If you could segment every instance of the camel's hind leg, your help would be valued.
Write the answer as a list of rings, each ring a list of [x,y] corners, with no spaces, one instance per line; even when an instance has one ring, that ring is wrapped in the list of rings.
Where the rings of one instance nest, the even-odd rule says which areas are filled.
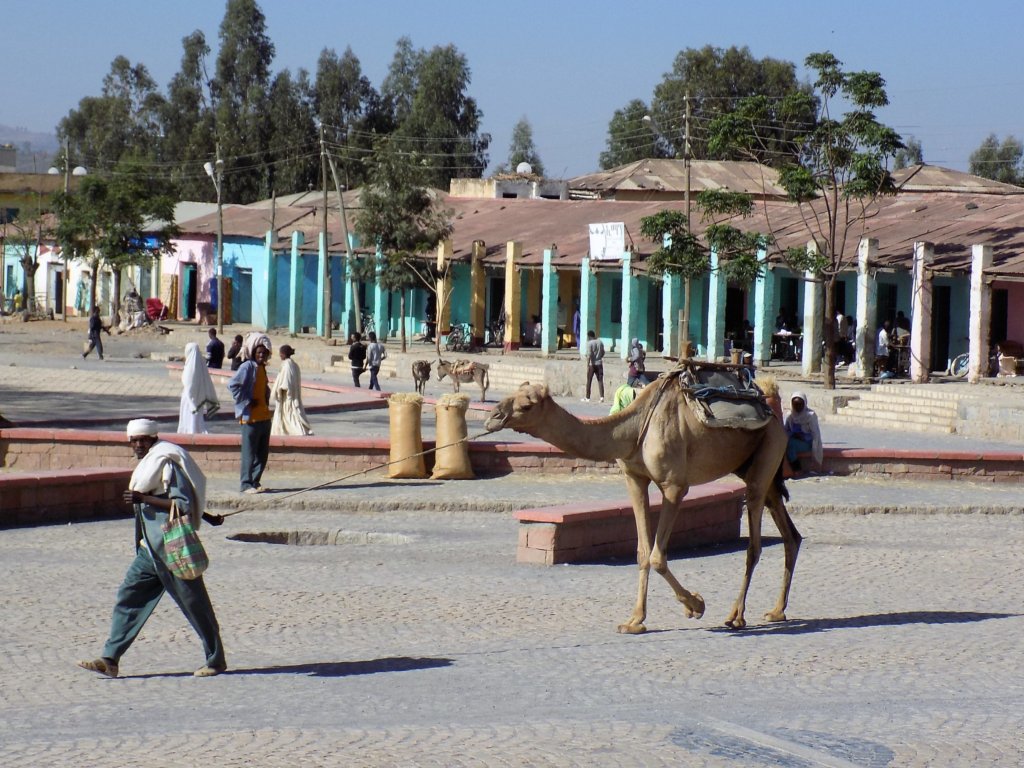
[[[745,615],[745,606],[746,598],[753,572],[759,560],[762,548],[761,539],[761,523],[764,503],[762,499],[753,498],[748,485],[747,509],[748,513],[748,531],[749,535],[745,571],[740,591],[725,624],[735,629],[741,629],[746,626]]]
[[[783,539],[785,554],[785,563],[782,587],[775,608],[763,616],[768,622],[786,621],[785,610],[787,606],[789,594],[798,554],[802,538],[791,518],[785,506],[780,490],[774,487],[769,491],[767,505],[774,521]]]

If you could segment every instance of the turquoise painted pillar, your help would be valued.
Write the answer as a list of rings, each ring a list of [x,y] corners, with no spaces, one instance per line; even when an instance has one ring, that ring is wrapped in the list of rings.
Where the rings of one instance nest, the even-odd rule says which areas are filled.
[[[265,293],[262,304],[266,307],[262,325],[265,331],[269,332],[276,316],[277,282],[277,270],[276,257],[273,249],[274,231],[267,231],[265,238],[265,261],[266,269],[263,282]]]
[[[719,260],[716,252],[711,250],[711,270],[709,278],[709,298],[707,318],[708,327],[707,334],[707,347],[705,355],[707,360],[712,361],[725,354],[725,316],[727,292],[727,285],[725,277],[719,269]]]
[[[384,321],[385,318],[384,311],[387,305],[387,291],[382,287],[380,277],[383,268],[383,264],[381,260],[377,260],[375,272],[376,276],[373,288],[373,329],[381,341],[387,335],[385,330]],[[414,311],[412,307],[409,307],[410,312]]]
[[[580,329],[579,352],[581,358],[586,358],[587,354],[586,346],[588,331],[593,330],[597,331],[597,275],[590,270],[590,257],[584,257],[581,261],[580,312]]]
[[[552,260],[557,257],[557,248],[553,247],[544,250],[542,281],[542,314],[541,318],[542,326],[541,351],[544,357],[553,355],[557,348],[558,273],[552,267]]]
[[[299,249],[304,242],[304,237],[301,232],[295,231],[292,235],[290,271],[289,299],[289,331],[294,334],[299,332],[302,306],[302,299],[301,284],[302,276],[301,263],[302,257]]]
[[[753,321],[754,329],[754,361],[756,366],[767,366],[771,358],[771,343],[774,330],[774,318],[776,311],[778,282],[774,271],[768,268],[768,259],[766,251],[762,249],[758,253],[758,259],[762,266],[762,274],[755,280],[755,308]]]
[[[318,236],[318,261],[317,274],[316,319],[317,335],[326,337],[327,310],[325,299],[325,290],[327,282],[331,279],[328,270],[328,244],[322,231]]]
[[[632,257],[631,252],[625,252],[622,261],[622,297],[620,335],[618,352],[620,359],[627,359],[630,342],[633,336],[639,336],[638,330],[639,324],[639,278],[634,276],[631,269]]]
[[[675,357],[679,354],[680,334],[680,310],[682,299],[682,280],[679,275],[665,273],[662,277],[662,316],[663,336],[662,355],[666,357]]]

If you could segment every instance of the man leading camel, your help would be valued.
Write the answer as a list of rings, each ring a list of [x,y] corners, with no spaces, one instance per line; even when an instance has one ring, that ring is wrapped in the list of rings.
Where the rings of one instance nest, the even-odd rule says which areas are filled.
[[[173,502],[199,528],[201,518],[217,526],[224,518],[204,514],[206,481],[202,472],[185,450],[174,444],[159,440],[156,422],[146,419],[136,419],[128,423],[127,434],[133,451],[139,460],[122,499],[135,507],[135,557],[117,594],[109,636],[99,659],[77,662],[83,668],[108,677],[118,678],[120,659],[132,644],[165,592],[169,593],[201,638],[205,654],[205,664],[193,673],[198,677],[215,676],[226,670],[226,662],[217,620],[202,578],[185,580],[172,575],[165,562],[162,530]]]

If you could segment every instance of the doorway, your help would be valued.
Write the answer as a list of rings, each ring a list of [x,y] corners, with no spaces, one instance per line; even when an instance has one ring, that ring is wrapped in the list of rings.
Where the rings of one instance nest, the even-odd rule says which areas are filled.
[[[187,264],[182,264],[182,318],[186,320],[190,320],[196,317],[198,289],[198,276],[196,264],[189,263]]]
[[[232,300],[233,322],[250,324],[252,320],[252,269],[238,268],[235,273],[235,282]],[[226,289],[229,284],[225,280]]]
[[[949,360],[951,286],[933,285],[932,293],[931,364],[931,370],[945,370],[948,366]]]

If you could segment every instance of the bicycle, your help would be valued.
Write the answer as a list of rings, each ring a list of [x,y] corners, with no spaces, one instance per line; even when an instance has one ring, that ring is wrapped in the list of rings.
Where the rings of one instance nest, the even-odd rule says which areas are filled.
[[[472,326],[467,323],[455,323],[451,328],[446,336],[445,347],[446,351],[463,352],[470,352],[474,351],[474,347],[472,335]]]
[[[965,378],[969,370],[969,353],[963,353],[953,358],[947,371],[948,375],[960,378]]]

